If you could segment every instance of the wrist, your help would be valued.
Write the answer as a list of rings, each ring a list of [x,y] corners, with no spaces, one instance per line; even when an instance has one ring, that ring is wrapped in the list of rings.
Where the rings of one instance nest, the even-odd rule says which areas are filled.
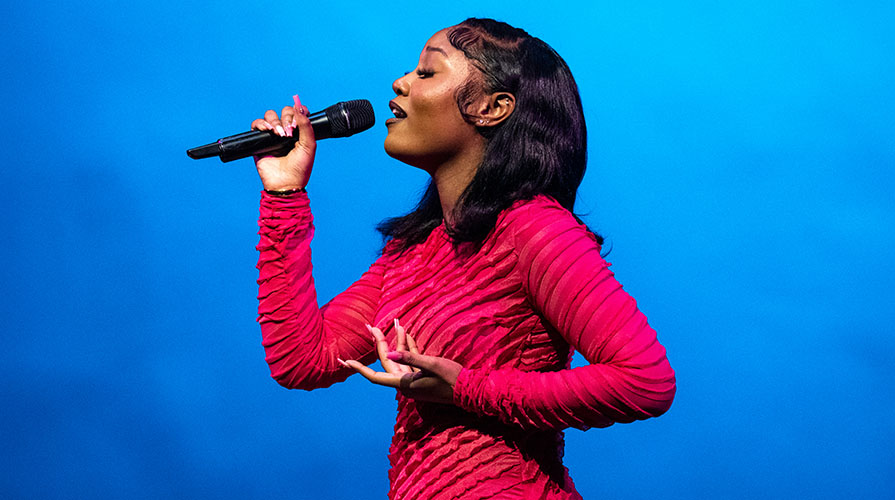
[[[272,196],[281,197],[288,197],[297,193],[306,192],[305,187],[299,188],[275,189],[265,189],[264,191],[268,194]]]

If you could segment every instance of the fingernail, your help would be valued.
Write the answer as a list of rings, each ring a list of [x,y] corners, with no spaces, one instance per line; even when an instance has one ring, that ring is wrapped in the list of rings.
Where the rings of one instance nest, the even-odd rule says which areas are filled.
[[[293,135],[293,126],[289,125],[288,124],[285,128],[287,137],[292,137]]]
[[[398,351],[391,351],[387,353],[386,357],[391,360],[395,361],[397,360],[401,360],[403,357],[402,353]]]
[[[372,329],[373,327],[369,324],[365,324],[365,326],[368,331],[368,332],[372,333]]]
[[[286,134],[285,130],[284,129],[281,125],[278,125],[276,128],[277,131],[280,136],[285,136]]]
[[[397,328],[401,327],[400,326],[398,318],[394,319],[394,326]]]
[[[299,108],[301,106],[301,102],[299,98],[298,94],[294,94],[296,95],[293,95],[294,106],[297,108]]]
[[[297,127],[297,122],[295,118],[293,118],[292,125],[293,129],[295,127]]]
[[[349,367],[349,365],[343,360],[339,358],[337,358],[337,361],[344,366]]]

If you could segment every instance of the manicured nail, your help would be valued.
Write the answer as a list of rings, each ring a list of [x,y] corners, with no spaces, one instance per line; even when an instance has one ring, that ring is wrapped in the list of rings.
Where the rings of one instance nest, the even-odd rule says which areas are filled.
[[[289,125],[286,125],[285,129],[287,138],[288,137],[292,137],[293,135],[293,126]]]
[[[397,319],[398,318],[394,319],[394,325],[396,328],[400,328],[399,320]]]
[[[297,122],[295,118],[293,118],[292,122],[292,126],[293,128],[297,127]]]
[[[388,352],[386,357],[391,360],[396,361],[403,359],[403,355],[401,352],[397,351],[391,351],[389,352]]]
[[[346,367],[350,367],[345,361],[339,358],[337,358],[337,361],[341,364]]]
[[[276,128],[277,131],[280,136],[285,136],[286,133],[285,132],[284,128],[280,125],[279,124]]]
[[[294,105],[296,109],[300,109],[301,105],[301,102],[297,93],[293,97]]]

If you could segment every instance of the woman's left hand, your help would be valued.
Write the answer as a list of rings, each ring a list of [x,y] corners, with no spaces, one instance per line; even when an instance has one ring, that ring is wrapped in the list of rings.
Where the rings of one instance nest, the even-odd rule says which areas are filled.
[[[407,397],[424,401],[453,404],[453,389],[462,366],[454,361],[444,358],[420,354],[413,338],[407,334],[396,318],[395,322],[396,338],[396,350],[390,351],[382,331],[367,324],[367,329],[374,336],[381,364],[385,372],[378,372],[355,360],[339,361],[345,366],[353,369],[375,384],[394,387]]]

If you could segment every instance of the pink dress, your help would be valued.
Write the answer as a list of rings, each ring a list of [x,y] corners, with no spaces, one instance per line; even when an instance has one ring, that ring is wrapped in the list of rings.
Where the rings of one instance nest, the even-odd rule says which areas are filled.
[[[378,326],[394,346],[393,319],[398,318],[416,340],[422,354],[449,358],[464,366],[454,389],[454,405],[419,402],[398,394],[397,417],[390,453],[390,499],[492,498],[559,499],[580,498],[562,462],[564,427],[584,429],[659,416],[670,407],[675,391],[675,378],[662,345],[633,300],[615,279],[593,236],[553,199],[543,196],[517,203],[500,214],[495,228],[477,252],[455,252],[442,224],[425,241],[402,254],[385,252],[355,284],[318,309],[309,245],[314,232],[307,194],[278,198],[262,193],[259,226],[259,315],[266,357],[273,377],[284,387],[311,390],[340,382],[355,372],[339,365],[336,358],[360,360],[368,364],[376,359],[373,341],[364,324]],[[570,370],[572,349],[578,350],[590,364]]]

